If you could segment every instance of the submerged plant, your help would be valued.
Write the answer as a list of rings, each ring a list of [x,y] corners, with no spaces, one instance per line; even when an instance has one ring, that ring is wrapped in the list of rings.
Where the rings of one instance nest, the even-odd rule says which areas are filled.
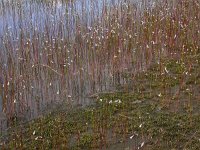
[[[103,148],[108,146],[109,132],[113,133],[116,137],[120,135],[120,141],[124,141],[138,132],[143,136],[138,148],[146,146],[146,137],[159,135],[173,139],[174,134],[168,136],[167,132],[179,128],[179,126],[170,124],[168,129],[159,120],[169,120],[176,123],[173,119],[181,112],[190,114],[188,117],[193,124],[193,114],[197,108],[199,96],[198,91],[200,81],[199,76],[200,47],[199,43],[200,35],[200,5],[199,0],[180,0],[171,1],[165,0],[153,2],[144,1],[140,3],[135,3],[130,0],[112,2],[108,0],[97,1],[89,0],[81,1],[77,0],[73,1],[22,1],[18,2],[1,0],[0,5],[0,48],[0,99],[2,103],[2,112],[6,117],[8,126],[16,126],[20,123],[33,119],[53,109],[57,105],[67,104],[69,109],[73,105],[84,106],[94,103],[100,108],[77,115],[73,115],[71,122],[70,117],[53,120],[44,119],[48,125],[47,129],[42,127],[43,121],[37,126],[39,131],[31,129],[32,134],[31,138],[33,149],[42,143],[47,145],[51,148],[56,148],[66,142],[70,144],[77,140],[78,144],[76,142],[78,148],[95,147]],[[10,144],[11,148],[27,147],[19,143],[27,143],[20,137],[24,134],[16,133],[13,138],[14,139]],[[157,116],[153,123],[148,117],[149,110],[154,112]],[[177,112],[171,117],[165,114],[157,113],[166,110],[170,112]],[[88,97],[97,97],[98,103],[88,100]],[[156,145],[163,144],[164,140],[160,142],[158,136]],[[80,120],[87,115],[87,122]],[[170,140],[168,144],[175,145],[174,141]],[[174,137],[180,137],[186,136],[178,134]],[[123,93],[114,93],[118,89]],[[106,92],[111,92],[101,97]],[[66,137],[62,132],[67,132]],[[41,134],[36,135],[40,130]],[[146,131],[150,135],[145,135]],[[65,127],[61,126],[63,122]]]

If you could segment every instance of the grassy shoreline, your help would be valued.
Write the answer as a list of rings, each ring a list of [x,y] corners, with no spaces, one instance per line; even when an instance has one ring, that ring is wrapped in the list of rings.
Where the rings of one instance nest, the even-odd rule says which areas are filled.
[[[78,108],[67,111],[67,106],[62,105],[63,110],[58,108],[56,112],[49,114],[24,125],[20,126],[11,132],[6,144],[2,146],[2,149],[11,149],[15,148],[20,149],[33,149],[37,148],[42,149],[116,149],[116,147],[123,149],[138,149],[200,149],[200,117],[198,109],[200,106],[200,102],[196,101],[196,98],[199,97],[199,92],[193,91],[191,87],[197,88],[200,84],[200,67],[196,67],[190,73],[187,78],[185,85],[181,88],[179,97],[175,97],[180,85],[179,79],[182,75],[179,68],[181,63],[174,63],[175,60],[170,60],[166,59],[166,65],[169,72],[159,75],[160,71],[159,65],[157,64],[152,65],[146,72],[142,72],[135,77],[133,81],[134,82],[133,87],[129,86],[129,92],[104,93],[97,96],[95,104],[84,108]],[[193,57],[199,60],[199,54]],[[164,81],[166,80],[167,88]],[[127,87],[122,87],[127,90]],[[170,93],[166,91],[172,91]]]
[[[0,149],[100,149],[170,149],[200,149],[200,69],[200,21],[200,5],[199,0],[177,0],[174,5],[167,0],[163,0],[162,3],[157,3],[150,9],[146,8],[146,0],[141,5],[141,11],[130,2],[116,4],[117,9],[107,7],[106,2],[103,6],[102,14],[96,18],[92,24],[82,23],[76,12],[76,8],[72,7],[72,18],[75,17],[75,29],[67,28],[62,20],[53,22],[48,27],[49,19],[47,18],[46,32],[40,33],[34,25],[32,30],[34,37],[24,36],[30,33],[29,29],[20,30],[21,37],[14,43],[11,34],[8,39],[7,34],[1,39],[4,46],[0,66],[3,75],[2,104],[3,110],[9,123],[15,125],[8,130],[7,135],[1,138]],[[116,86],[117,91],[112,93],[101,93],[94,96],[94,105],[72,109],[69,104],[62,104],[51,113],[23,124],[17,122],[12,118],[28,117],[32,118],[40,113],[42,108],[65,100],[72,103],[72,98],[103,91]],[[73,30],[74,37],[72,38],[64,32]],[[84,17],[86,10],[83,9],[80,17]],[[53,12],[55,8],[44,5],[48,8]],[[95,18],[94,9],[91,17]],[[54,25],[61,28],[54,30]],[[23,15],[19,13],[21,17],[23,23]],[[79,103],[79,99],[73,103]],[[66,23],[70,25],[71,21]]]

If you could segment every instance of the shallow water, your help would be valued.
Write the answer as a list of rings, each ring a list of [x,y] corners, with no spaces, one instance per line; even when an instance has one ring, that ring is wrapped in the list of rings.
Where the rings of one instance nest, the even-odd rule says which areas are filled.
[[[56,23],[61,21],[66,28],[70,28],[70,31],[73,32],[75,18],[76,14],[80,17],[84,14],[84,18],[80,18],[82,23],[91,23],[92,17],[91,13],[95,13],[96,16],[99,16],[104,5],[113,6],[117,4],[117,0],[104,0],[100,1],[94,0],[86,0],[84,1],[80,0],[70,1],[68,2],[60,0],[49,1],[27,0],[28,1],[22,0],[15,1],[9,0],[10,1],[5,0],[1,0],[0,7],[0,38],[4,35],[7,30],[12,34],[13,39],[19,36],[20,30],[22,28],[31,33],[34,29],[43,32],[45,28],[46,22],[50,23],[49,26],[54,26],[54,28],[57,28]]]
[[[99,21],[100,16],[103,15],[104,9],[117,7],[119,3],[126,5],[127,0],[70,0],[66,2],[66,0],[22,0],[0,0],[0,58],[5,72],[11,83],[12,81],[12,67],[14,67],[17,71],[19,78],[21,77],[20,66],[20,61],[23,61],[23,58],[19,58],[12,55],[16,54],[17,55],[20,48],[25,45],[23,42],[27,42],[30,49],[28,51],[33,58],[37,49],[38,54],[44,46],[45,48],[43,39],[50,37],[51,46],[55,46],[54,40],[58,39],[73,39],[74,33],[78,32],[79,26],[84,26],[88,27],[92,26],[95,21]],[[27,105],[22,107],[24,109],[16,112],[21,113],[20,111],[27,113],[27,118],[33,118],[39,115],[47,105],[50,106],[54,103],[56,103],[61,99],[66,97],[75,104],[87,105],[92,102],[88,100],[87,95],[92,93],[113,90],[115,90],[110,83],[112,79],[108,76],[110,75],[109,66],[105,65],[100,71],[95,68],[94,75],[94,85],[91,79],[89,67],[82,68],[83,71],[77,71],[76,64],[71,63],[69,70],[68,77],[63,78],[55,76],[46,80],[46,70],[42,70],[39,76],[31,70],[29,74],[33,75],[33,80],[30,80],[25,83],[19,83],[20,86],[27,90],[24,94],[18,92],[17,98]],[[38,59],[30,58],[29,62],[30,66],[41,60],[44,65],[47,61],[46,55],[43,58],[41,53]],[[21,107],[21,103],[13,102],[7,97],[7,110],[12,111],[9,105],[13,104],[15,109]],[[139,8],[141,8],[141,2],[144,0],[132,0],[133,4]],[[10,52],[13,60],[17,65],[15,66],[8,66],[10,60],[9,55]],[[146,4],[147,7],[152,7],[152,0],[148,0]],[[0,96],[0,111],[2,111],[2,96]],[[101,76],[100,86],[95,83],[99,82],[99,73]],[[57,58],[52,58],[53,61],[58,62]],[[72,62],[72,58],[68,57],[68,61]],[[28,44],[34,42],[34,47]],[[27,53],[22,51],[22,56]],[[40,39],[35,43],[34,39]],[[0,78],[3,74],[0,70]],[[3,85],[5,81],[5,78],[3,78]],[[47,86],[52,83],[53,86]],[[26,46],[22,48],[26,50]],[[15,79],[17,83],[19,79]],[[12,84],[16,84],[14,80]],[[26,83],[29,87],[25,87]],[[6,52],[8,48],[10,51]],[[26,39],[24,41],[20,39]],[[11,68],[10,72],[8,68]],[[40,82],[38,83],[39,79],[40,77]],[[62,46],[67,46],[63,44]]]
[[[117,4],[122,3],[126,4],[126,0],[71,0],[67,1],[63,0],[55,0],[51,1],[47,0],[46,1],[40,0],[0,0],[0,37],[4,36],[5,32],[9,32],[14,39],[18,37],[22,28],[29,32],[31,35],[34,30],[38,30],[42,33],[45,29],[46,22],[51,23],[47,25],[55,26],[53,27],[57,29],[57,22],[62,21],[62,22],[66,29],[66,31],[69,27],[71,32],[74,32],[75,19],[76,13],[80,18],[81,22],[87,24],[91,24],[92,20],[94,20],[93,16],[100,16],[105,6],[110,7],[115,7]],[[132,0],[134,5],[140,6],[143,0]],[[153,0],[148,0],[146,3],[147,6],[153,6]]]

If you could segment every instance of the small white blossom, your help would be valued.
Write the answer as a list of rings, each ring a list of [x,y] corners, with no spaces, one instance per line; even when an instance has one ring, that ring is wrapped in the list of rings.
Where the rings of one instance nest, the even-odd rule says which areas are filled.
[[[165,71],[168,75],[169,72],[165,66]]]
[[[116,102],[114,103],[120,103],[118,104],[122,103],[120,99],[118,99],[114,101]]]
[[[142,142],[140,146],[142,148],[144,146],[145,142]]]
[[[130,139],[134,139],[132,138],[136,135],[132,135],[131,137],[130,135]]]
[[[161,97],[162,96],[161,92],[159,95],[158,93],[158,97]]]

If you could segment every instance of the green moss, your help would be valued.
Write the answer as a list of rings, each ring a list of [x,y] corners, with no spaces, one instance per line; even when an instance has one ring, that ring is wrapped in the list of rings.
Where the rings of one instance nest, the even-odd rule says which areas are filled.
[[[196,88],[200,80],[198,73],[199,67],[196,68],[190,71],[190,75],[185,75],[184,81],[186,85],[180,88],[181,82],[180,82],[185,71],[188,70],[188,65],[182,61],[168,60],[163,60],[163,67],[167,69],[168,73],[160,74],[160,66],[156,64],[151,67],[148,71],[139,73],[134,80],[129,86],[134,91],[124,92],[120,92],[100,94],[97,99],[95,105],[84,108],[79,108],[68,111],[68,107],[60,111],[56,111],[46,116],[42,117],[22,126],[18,126],[12,131],[9,132],[5,147],[9,149],[35,149],[39,148],[44,149],[97,149],[111,145],[121,141],[126,141],[133,133],[138,135],[138,137],[145,137],[150,145],[151,149],[199,149],[200,145],[199,141],[200,135],[200,119],[199,112],[192,111],[184,112],[185,106],[181,102],[181,98],[185,100],[191,108],[196,95],[195,90],[191,90],[192,88]],[[175,111],[170,108],[175,106]],[[128,76],[125,77],[131,81]],[[177,91],[179,91],[179,95],[177,96]]]

